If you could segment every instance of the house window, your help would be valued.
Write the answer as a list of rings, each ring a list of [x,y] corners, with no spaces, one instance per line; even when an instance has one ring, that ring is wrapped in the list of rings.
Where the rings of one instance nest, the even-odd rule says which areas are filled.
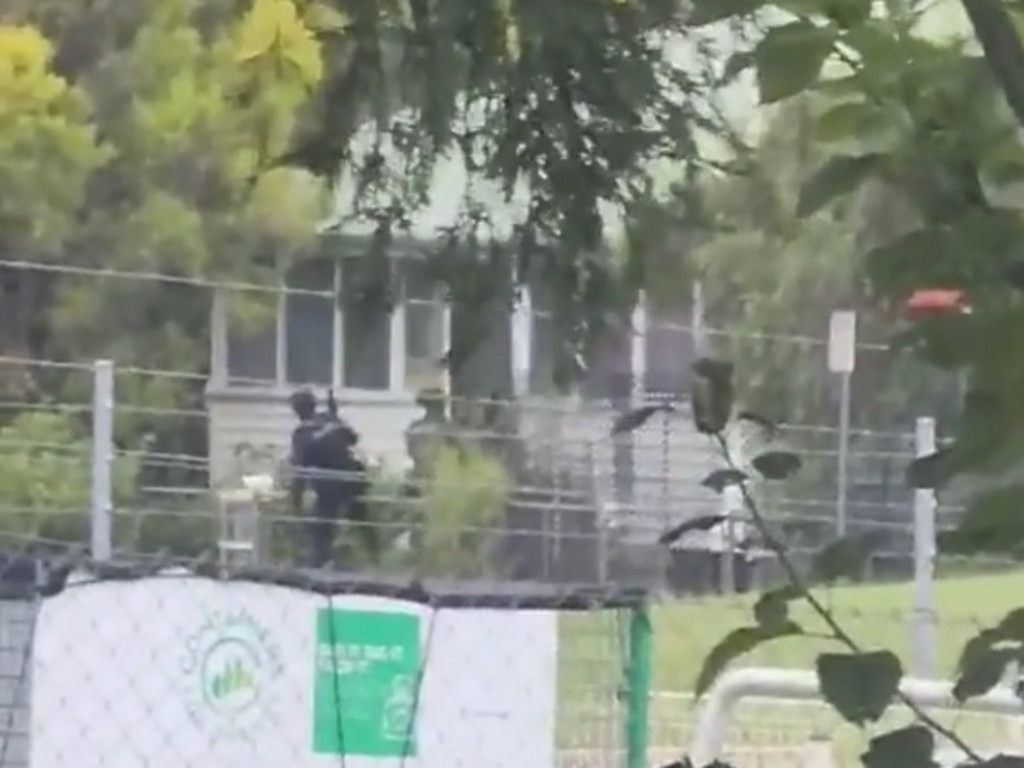
[[[630,398],[633,388],[632,363],[632,332],[628,322],[623,322],[606,332],[593,349],[586,362],[586,369],[583,375],[581,385],[581,394],[585,400],[619,401]]]
[[[556,348],[556,339],[553,319],[550,312],[551,303],[550,292],[543,285],[530,288],[531,328],[529,374],[529,393],[537,395],[547,394],[554,389],[554,368]]]
[[[366,294],[362,287],[354,280],[346,280],[343,267],[341,275],[341,285],[343,324],[342,355],[342,384],[347,388],[370,390],[388,390],[390,386],[392,334],[391,311],[375,290],[372,296]]]
[[[230,291],[223,295],[223,309],[226,328],[226,369],[228,384],[235,386],[273,386],[278,380],[278,335],[279,295],[268,291]]]
[[[333,383],[335,318],[336,306],[334,261],[327,259],[315,259],[298,264],[289,274],[286,284],[289,290],[284,297],[284,323],[285,381],[292,385],[306,384],[328,386]]]
[[[407,390],[416,392],[429,387],[440,387],[443,383],[443,368],[442,359],[447,350],[445,308],[436,283],[430,276],[422,262],[407,263],[403,272],[405,280],[405,386]]]
[[[645,343],[646,368],[644,378],[644,390],[650,394],[678,398],[684,397],[690,390],[690,370],[696,356],[694,339],[691,326],[691,314],[688,309],[674,310],[655,310],[649,307]]]

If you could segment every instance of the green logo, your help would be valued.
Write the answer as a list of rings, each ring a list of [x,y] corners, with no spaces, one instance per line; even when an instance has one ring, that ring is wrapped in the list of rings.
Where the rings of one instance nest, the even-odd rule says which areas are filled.
[[[420,621],[417,615],[371,611],[322,609],[317,612],[315,632],[316,642],[313,711],[313,750],[315,754],[388,758],[415,756],[415,731],[416,687],[420,671]]]
[[[255,718],[262,716],[261,704],[268,684],[281,673],[281,665],[277,650],[266,629],[245,612],[211,614],[198,630],[186,639],[186,656],[182,671],[186,676],[186,704],[193,717],[201,721],[231,728],[253,727]]]

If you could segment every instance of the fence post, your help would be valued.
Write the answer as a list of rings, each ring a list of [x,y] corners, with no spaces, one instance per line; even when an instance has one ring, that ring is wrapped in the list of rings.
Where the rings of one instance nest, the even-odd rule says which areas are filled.
[[[114,385],[114,371],[113,362],[109,360],[98,360],[94,362],[92,428],[92,460],[90,522],[91,542],[91,557],[96,560],[108,560],[112,554],[112,508],[113,430]]]
[[[652,628],[649,607],[646,602],[633,608],[629,619],[628,642],[628,655],[625,684],[626,711],[625,726],[625,753],[624,768],[647,768],[647,753],[649,737],[648,731],[652,656]]]
[[[742,491],[738,485],[729,485],[724,488],[721,497],[722,506],[721,513],[724,517],[724,521],[717,529],[720,533],[721,554],[719,578],[721,594],[732,594],[736,592],[736,563],[737,547],[736,524],[742,517],[744,510]]]
[[[913,536],[914,570],[913,606],[911,620],[914,674],[920,677],[927,677],[933,672],[934,658],[933,626],[935,617],[933,599],[934,561],[936,550],[936,499],[933,489],[916,489],[914,493],[914,515]],[[921,417],[916,420],[915,439],[915,452],[917,457],[930,455],[936,451],[936,421],[930,417]]]

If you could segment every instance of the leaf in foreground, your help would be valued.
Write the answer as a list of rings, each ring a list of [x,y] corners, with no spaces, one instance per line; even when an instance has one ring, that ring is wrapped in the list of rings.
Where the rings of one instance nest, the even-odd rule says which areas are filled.
[[[864,534],[855,534],[839,538],[827,545],[815,554],[812,564],[812,574],[815,579],[825,583],[833,583],[842,579],[859,580],[863,575],[870,557],[882,543],[883,534],[875,531]]]
[[[804,19],[770,28],[755,50],[757,65],[757,80],[761,104],[770,104],[795,95],[810,87],[818,80],[823,64],[832,49],[834,38],[832,30],[826,26],[819,26]]]
[[[963,703],[971,698],[984,695],[994,688],[1001,681],[1007,667],[1019,654],[1019,648],[995,647],[989,646],[971,654],[965,654],[965,660],[960,670],[952,691],[954,697],[958,702]]]
[[[942,449],[931,454],[916,459],[909,464],[905,472],[906,483],[912,488],[919,489],[938,489],[950,479],[952,465],[952,453],[950,449]]]
[[[933,758],[935,739],[930,730],[920,725],[912,725],[880,735],[869,742],[868,750],[861,755],[861,761],[868,768],[934,768],[935,764]]]
[[[747,479],[747,475],[740,470],[729,468],[715,470],[706,476],[701,482],[702,486],[719,493],[723,491],[725,487],[739,484],[743,482]]]
[[[762,594],[754,606],[753,611],[755,619],[762,628],[771,628],[783,625],[789,620],[789,602],[800,595],[799,590],[792,586],[786,586],[768,591]]]
[[[805,182],[800,191],[796,214],[801,218],[808,216],[822,209],[838,198],[854,191],[879,168],[882,157],[876,154],[854,156],[848,155],[836,156],[828,160]]]
[[[797,454],[787,451],[776,450],[763,453],[753,458],[751,464],[766,480],[782,480],[794,474],[800,469],[801,462]]]
[[[712,514],[694,517],[667,529],[659,536],[659,543],[663,545],[672,545],[688,533],[696,531],[708,531],[725,521],[726,516],[721,514]]]
[[[734,630],[728,634],[708,653],[695,683],[694,696],[698,699],[711,687],[730,662],[751,651],[763,643],[782,637],[802,634],[802,628],[793,621],[788,621],[772,628],[759,627],[744,627]]]
[[[778,432],[778,425],[773,421],[767,417],[752,411],[742,411],[736,414],[737,421],[746,422],[755,425],[763,431],[766,438],[773,438]]]
[[[714,435],[720,434],[725,427],[732,412],[735,393],[733,379],[733,366],[729,362],[707,358],[700,358],[692,366],[693,376],[691,396],[691,404],[695,427],[701,434]]]
[[[821,694],[846,721],[859,725],[879,720],[896,696],[903,671],[898,657],[889,650],[863,653],[830,653],[818,655],[816,666]]]

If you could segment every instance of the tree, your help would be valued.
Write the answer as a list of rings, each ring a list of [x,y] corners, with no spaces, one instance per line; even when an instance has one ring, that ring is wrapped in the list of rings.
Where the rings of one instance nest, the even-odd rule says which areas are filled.
[[[696,74],[674,62],[671,47],[682,39],[686,26],[681,6],[669,0],[589,0],[569,6],[540,1],[466,0],[437,4],[414,1],[367,4],[343,0],[323,0],[309,5],[306,18],[328,16],[336,22],[315,31],[329,63],[311,108],[304,112],[283,162],[334,180],[347,170],[357,178],[356,213],[377,227],[377,245],[390,243],[430,201],[432,177],[440,164],[453,161],[463,167],[470,182],[465,190],[443,192],[463,196],[465,215],[450,230],[436,233],[443,249],[438,268],[455,305],[479,303],[482,284],[497,302],[511,297],[510,283],[536,276],[559,295],[555,319],[568,347],[559,368],[566,368],[604,323],[606,306],[619,294],[623,269],[606,246],[611,215],[648,196],[654,160],[691,153],[696,129]],[[496,188],[504,201],[515,200],[525,212],[508,233],[473,193],[482,186]],[[285,62],[298,56],[287,44],[265,50],[269,59]]]
[[[749,485],[754,481],[777,484],[790,480],[801,471],[801,457],[780,447],[776,440],[778,425],[738,407],[732,364],[721,359],[703,358],[694,364],[695,387],[692,402],[695,428],[717,444],[725,466],[713,471],[701,484],[722,493],[727,488],[738,488],[746,511],[768,549],[774,554],[783,575],[783,583],[762,593],[752,607],[749,622],[725,633],[705,658],[693,686],[697,700],[708,693],[728,666],[762,645],[800,637],[803,642],[821,643],[814,670],[821,696],[843,720],[860,728],[867,746],[860,759],[867,768],[898,768],[907,765],[937,765],[936,744],[940,738],[962,753],[965,765],[1018,766],[1024,762],[1020,756],[1002,755],[984,757],[954,729],[937,720],[906,692],[902,661],[891,649],[869,649],[837,620],[822,589],[838,582],[862,578],[876,536],[860,534],[841,537],[818,551],[809,569],[799,567],[784,539],[764,513]],[[950,694],[960,704],[994,690],[1021,651],[1021,609],[1016,609],[994,625],[980,629],[963,647]],[[742,420],[759,431],[749,459],[736,457],[725,435]],[[904,707],[913,715],[913,723],[886,732],[877,727],[894,704]],[[647,406],[631,412],[620,424],[620,429],[637,429],[657,411]],[[790,610],[793,603],[805,603],[816,626],[797,622]],[[715,754],[698,755],[699,763],[683,758],[682,766],[724,765]],[[670,545],[683,534],[685,525],[667,529],[659,541]]]
[[[88,529],[88,518],[91,458],[89,442],[74,414],[26,410],[0,431],[0,536],[10,536],[17,547],[34,540],[80,542]],[[113,497],[120,503],[133,492],[138,463],[135,457],[121,455],[113,462]]]
[[[83,200],[89,175],[109,157],[109,148],[102,146],[89,119],[90,104],[84,92],[52,71],[53,53],[50,43],[32,26],[0,26],[0,182],[7,191],[0,206],[0,248],[7,258],[20,259],[31,253],[51,254],[58,249],[75,226],[76,213]],[[27,335],[32,323],[31,304],[6,301],[0,302],[0,351],[10,357],[25,357]],[[0,380],[0,391],[13,393],[21,389],[21,371],[9,369],[9,375]],[[0,269],[0,286],[5,297],[11,294],[17,276],[9,269]],[[44,165],[39,158],[48,158]]]
[[[6,244],[3,258],[50,264],[48,269],[23,269],[13,273],[9,311],[31,319],[6,346],[27,358],[86,360],[109,355],[127,367],[200,374],[206,368],[212,281],[229,277],[233,281],[275,284],[296,253],[307,247],[326,202],[324,186],[298,170],[269,168],[269,159],[282,150],[300,107],[321,74],[319,48],[311,39],[294,67],[275,69],[251,53],[269,37],[287,42],[304,29],[291,2],[259,2],[236,8],[233,3],[153,0],[131,3],[11,2],[10,17],[36,27],[52,41],[54,67],[80,102],[92,105],[91,115],[79,107],[83,143],[95,134],[103,143],[75,167],[61,167],[75,158],[70,149],[26,151],[39,183],[61,187],[50,199],[62,205],[63,227],[49,226],[48,240]],[[200,408],[204,396],[198,379],[126,375],[118,379],[119,402],[152,408]],[[155,434],[157,451],[202,454],[203,432],[179,418],[158,420],[124,417],[117,424],[121,437],[144,430]],[[86,376],[48,376],[37,372],[37,387],[67,398],[84,397],[90,384]],[[149,274],[151,279],[97,278],[66,273],[67,268]],[[47,222],[46,212],[26,211],[33,221]],[[5,157],[0,167],[17,170]]]
[[[1019,134],[1023,112],[1016,90],[1024,59],[1014,26],[1019,10],[998,0],[963,0],[967,22],[943,37],[929,32],[927,3],[887,3],[885,13],[873,13],[871,2],[823,2],[744,3],[711,14],[711,2],[698,2],[704,19],[753,14],[765,24],[759,42],[734,56],[733,67],[754,67],[762,103],[773,103],[803,92],[814,92],[829,102],[815,117],[815,136],[828,155],[801,183],[796,213],[814,219],[849,195],[871,195],[876,213],[881,200],[903,214],[889,224],[887,237],[866,241],[865,271],[874,303],[895,312],[915,289],[940,287],[963,289],[973,310],[970,314],[923,317],[907,324],[898,339],[902,347],[938,369],[965,373],[969,388],[956,426],[956,446],[928,465],[928,478],[915,471],[915,482],[941,486],[960,475],[982,489],[964,519],[965,546],[997,543],[1001,549],[1018,548],[1024,533],[1006,514],[1019,504],[1024,487],[1013,491],[1013,474],[1024,456],[1024,430],[1019,403],[1024,367],[1014,350],[1020,347],[1024,316],[1006,271],[1015,264],[1022,230],[1018,189],[1024,153]],[[969,44],[972,30],[983,55]]]

